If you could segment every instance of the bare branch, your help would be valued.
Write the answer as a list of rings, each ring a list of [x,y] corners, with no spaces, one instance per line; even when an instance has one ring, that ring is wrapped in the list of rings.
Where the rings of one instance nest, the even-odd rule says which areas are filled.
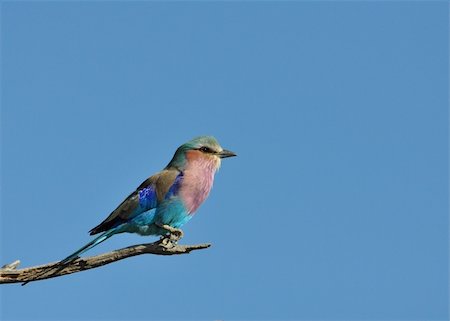
[[[65,275],[99,267],[108,264],[130,257],[143,254],[170,255],[187,254],[195,250],[207,249],[212,244],[185,245],[181,245],[159,241],[154,243],[136,245],[95,256],[77,259],[67,264],[63,265],[59,262],[48,263],[48,264],[21,269],[16,269],[20,262],[19,260],[3,266],[0,270],[0,284],[29,282],[41,280]]]

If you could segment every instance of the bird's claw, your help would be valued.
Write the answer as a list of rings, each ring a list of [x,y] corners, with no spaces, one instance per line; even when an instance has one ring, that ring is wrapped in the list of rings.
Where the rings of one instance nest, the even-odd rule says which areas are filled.
[[[167,249],[169,249],[175,246],[175,245],[168,237],[164,236],[162,236],[159,242],[159,245]]]
[[[182,230],[180,229],[175,229],[171,231],[170,232],[169,237],[171,241],[177,242],[178,241],[182,238],[183,238],[184,234]]]
[[[159,225],[161,228],[169,232],[168,234],[161,237],[161,244],[166,245],[168,245],[168,243],[175,243],[175,244],[184,236],[184,232],[180,229],[172,227],[168,225]]]

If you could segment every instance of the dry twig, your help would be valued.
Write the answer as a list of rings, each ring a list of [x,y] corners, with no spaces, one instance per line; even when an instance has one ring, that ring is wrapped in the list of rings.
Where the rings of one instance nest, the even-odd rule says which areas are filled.
[[[95,256],[77,259],[65,265],[61,265],[59,261],[43,265],[20,269],[16,269],[20,263],[18,260],[12,263],[3,266],[0,270],[0,284],[11,283],[26,283],[61,276],[99,267],[108,264],[130,257],[143,254],[170,255],[187,254],[195,250],[207,249],[211,244],[185,245],[181,245],[159,241],[154,243],[136,245]]]

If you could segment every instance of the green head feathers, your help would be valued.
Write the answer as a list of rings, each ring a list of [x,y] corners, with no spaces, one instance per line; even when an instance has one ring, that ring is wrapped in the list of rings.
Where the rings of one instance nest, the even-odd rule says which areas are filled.
[[[223,149],[218,142],[215,137],[211,136],[199,136],[187,142],[179,147],[176,151],[172,159],[169,163],[166,168],[174,167],[180,169],[184,167],[186,160],[186,152],[190,150],[197,150],[204,153],[216,155],[221,158],[236,156],[233,152],[229,151]]]

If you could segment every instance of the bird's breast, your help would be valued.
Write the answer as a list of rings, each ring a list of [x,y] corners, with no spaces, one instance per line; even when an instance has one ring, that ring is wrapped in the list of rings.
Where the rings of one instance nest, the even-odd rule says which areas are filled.
[[[186,207],[189,214],[193,214],[208,196],[213,184],[215,172],[217,168],[217,161],[213,159],[199,157],[190,159],[188,154],[188,162],[183,174],[183,178],[180,190],[180,195]]]

